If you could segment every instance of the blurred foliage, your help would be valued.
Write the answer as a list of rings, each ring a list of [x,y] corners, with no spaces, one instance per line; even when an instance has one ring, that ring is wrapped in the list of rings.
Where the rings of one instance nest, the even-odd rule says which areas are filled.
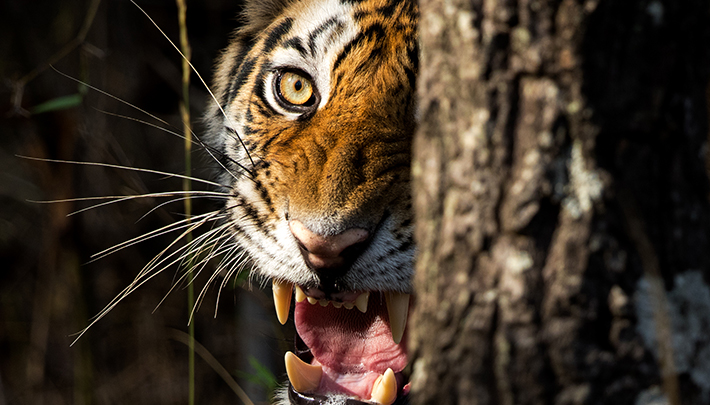
[[[272,393],[277,387],[279,382],[278,381],[271,370],[265,366],[256,358],[252,356],[249,356],[249,363],[253,371],[252,372],[248,372],[237,370],[236,374],[242,378],[264,388],[268,393]]]
[[[30,114],[39,114],[47,112],[56,111],[67,109],[79,106],[83,100],[83,96],[77,93],[65,96],[61,96],[44,102],[30,109]]]
[[[48,68],[49,61],[57,71],[80,80],[169,122],[179,130],[180,56],[134,5],[124,0],[102,0],[84,38],[76,41],[93,3],[89,0],[39,1],[4,0],[0,22],[0,249],[0,404],[187,403],[187,348],[170,338],[170,329],[185,330],[189,315],[183,287],[177,288],[156,308],[179,275],[170,267],[123,301],[70,348],[73,337],[177,235],[154,238],[93,262],[91,255],[181,219],[182,203],[167,204],[141,218],[164,201],[148,198],[108,205],[70,216],[66,215],[91,205],[91,201],[44,204],[28,202],[180,190],[180,180],[116,169],[23,160],[17,155],[148,168],[176,173],[184,171],[182,139],[124,116],[153,122],[137,109],[95,91],[77,90],[77,83]],[[196,338],[228,370],[241,370],[246,378],[237,379],[256,403],[267,401],[267,376],[282,375],[281,354],[285,344],[266,293],[255,288],[248,292],[249,282],[244,276],[230,282],[217,303],[218,286],[210,286],[195,319]],[[188,1],[188,22],[194,64],[202,75],[209,78],[214,60],[238,24],[239,2],[223,0]],[[233,392],[211,368],[198,360],[196,366],[197,399],[202,403],[238,403]],[[171,39],[178,39],[177,9],[173,1],[137,0]],[[205,89],[194,79],[190,98],[194,126],[199,135],[199,119],[208,100]],[[196,150],[192,173],[208,179],[212,169],[208,159]],[[196,199],[194,213],[213,211],[219,202]],[[209,275],[205,272],[196,280],[198,293]],[[67,49],[55,63],[52,58]],[[260,376],[254,384],[250,375]]]

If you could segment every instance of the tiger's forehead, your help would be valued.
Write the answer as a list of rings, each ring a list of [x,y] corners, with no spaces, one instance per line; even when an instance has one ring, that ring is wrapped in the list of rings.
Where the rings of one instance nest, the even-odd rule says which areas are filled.
[[[310,34],[316,27],[319,32],[325,29],[331,28],[333,21],[345,22],[348,16],[350,16],[353,9],[352,3],[340,0],[309,0],[296,2],[284,12],[283,17],[288,18],[294,18],[294,23],[293,28],[294,34],[299,35]]]
[[[273,51],[286,52],[291,51],[302,54],[303,56],[316,54],[325,51],[338,52],[331,48],[347,38],[356,35],[358,29],[358,25],[353,15],[354,6],[347,1],[337,0],[309,0],[295,2],[282,13],[262,34],[262,41],[263,50],[268,52]]]

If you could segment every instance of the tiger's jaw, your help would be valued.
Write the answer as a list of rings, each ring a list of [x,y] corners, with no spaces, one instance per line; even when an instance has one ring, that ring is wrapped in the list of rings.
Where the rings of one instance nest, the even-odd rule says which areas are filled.
[[[411,240],[411,222],[407,195],[400,195],[400,204],[391,204],[392,212],[369,224],[360,217],[357,227],[337,226],[326,220],[315,221],[295,214],[283,215],[290,233],[283,244],[289,248],[280,251],[286,256],[295,257],[301,262],[281,276],[272,276],[274,299],[277,317],[282,324],[287,323],[294,303],[293,318],[296,331],[294,352],[286,353],[285,363],[289,381],[288,403],[295,404],[375,403],[389,405],[405,400],[409,390],[407,377],[404,372],[407,365],[406,328],[411,298],[409,293],[414,249]],[[327,223],[341,232],[326,234],[315,231],[314,223]],[[300,277],[303,272],[311,277]]]
[[[405,401],[409,388],[406,376],[402,373],[407,364],[407,357],[405,333],[410,300],[410,294],[395,292],[346,292],[331,295],[331,299],[321,298],[326,295],[318,289],[305,288],[289,283],[273,281],[274,301],[278,319],[283,324],[287,321],[292,299],[295,293],[294,323],[296,327],[295,352],[287,352],[285,356],[286,369],[290,383],[288,396],[292,404],[309,404],[332,403],[333,397],[340,397],[343,403],[354,404],[363,402],[389,405]]]

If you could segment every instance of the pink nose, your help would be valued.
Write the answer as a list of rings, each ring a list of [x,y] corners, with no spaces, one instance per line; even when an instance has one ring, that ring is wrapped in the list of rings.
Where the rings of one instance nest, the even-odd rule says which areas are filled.
[[[302,247],[304,257],[313,269],[319,269],[340,267],[345,264],[345,258],[341,255],[345,249],[358,243],[366,241],[369,235],[367,230],[359,228],[351,228],[339,234],[331,236],[324,236],[313,232],[298,220],[292,220],[289,224],[290,229],[295,238],[299,241]]]

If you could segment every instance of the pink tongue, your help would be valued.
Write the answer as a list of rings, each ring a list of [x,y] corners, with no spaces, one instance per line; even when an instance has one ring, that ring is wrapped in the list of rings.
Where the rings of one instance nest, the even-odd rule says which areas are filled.
[[[344,308],[336,309],[330,304],[326,307],[309,304],[306,300],[295,305],[295,325],[298,333],[303,341],[310,349],[314,357],[312,364],[320,364],[323,368],[323,377],[317,393],[339,393],[356,396],[366,400],[370,398],[372,386],[377,378],[390,367],[396,373],[404,369],[407,363],[406,349],[403,344],[396,345],[392,339],[384,299],[377,294],[371,294],[367,313],[363,314],[357,308],[350,310]]]

